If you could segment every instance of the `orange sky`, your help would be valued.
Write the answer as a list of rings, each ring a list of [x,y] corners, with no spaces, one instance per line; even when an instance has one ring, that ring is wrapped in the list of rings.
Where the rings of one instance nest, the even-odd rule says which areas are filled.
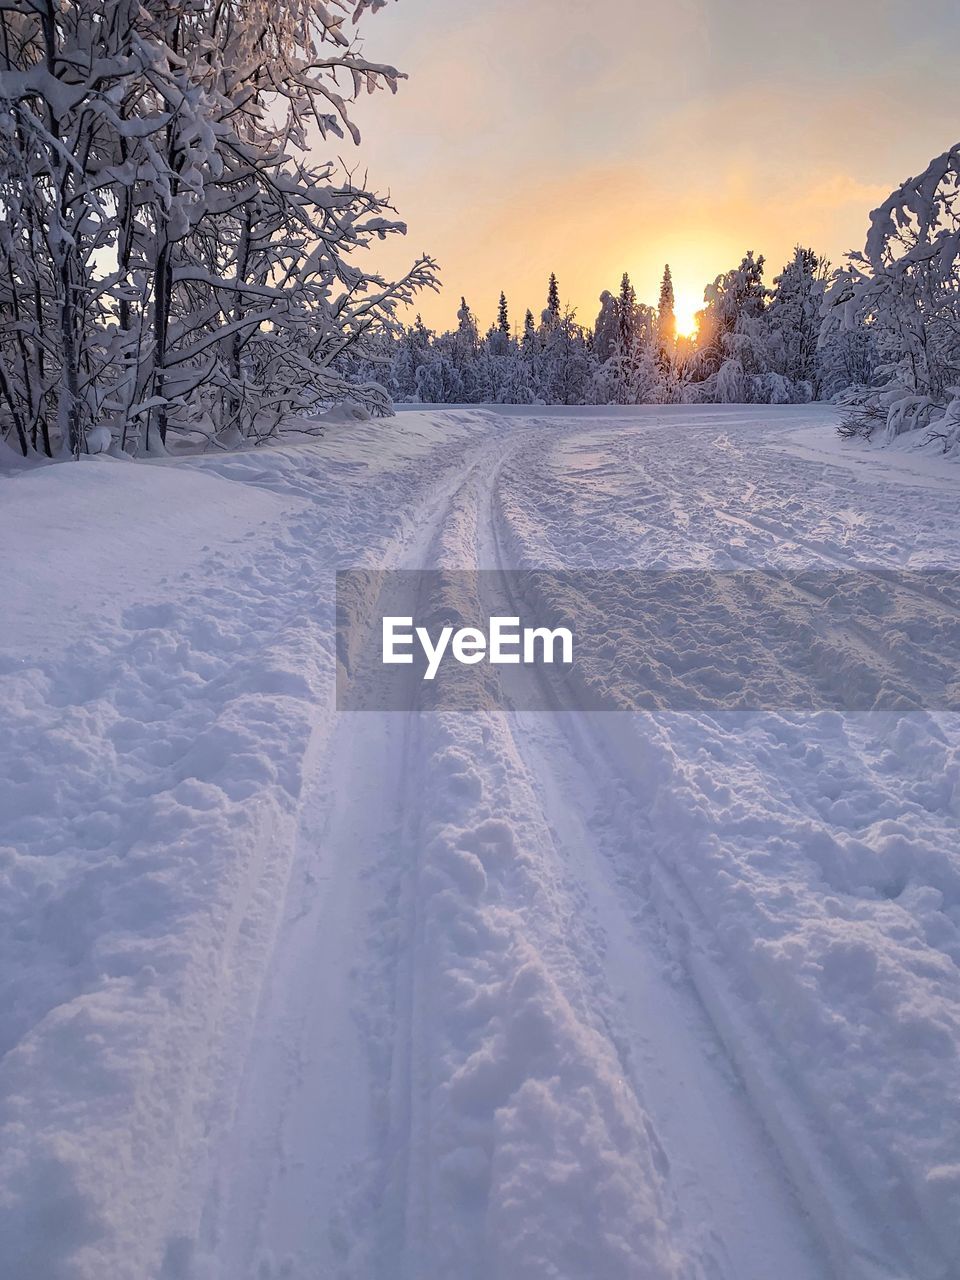
[[[799,240],[838,261],[844,250],[862,246],[869,212],[890,189],[956,140],[952,50],[959,46],[960,20],[952,1],[920,0],[907,10],[893,0],[804,0],[777,7],[764,0],[674,0],[661,6],[621,0],[586,5],[570,0],[402,0],[364,22],[367,56],[396,64],[410,76],[394,99],[382,93],[360,103],[356,115],[365,136],[358,155],[374,186],[389,190],[410,235],[376,250],[376,265],[393,274],[423,249],[440,260],[445,291],[423,298],[420,309],[431,326],[450,327],[463,293],[484,325],[492,319],[500,288],[505,289],[516,321],[528,305],[539,315],[551,269],[583,322],[593,323],[602,289],[616,290],[622,271],[629,271],[642,301],[655,302],[664,262],[673,268],[680,322],[689,321],[707,283],[751,248],[767,256],[770,280]],[[355,164],[358,158],[345,143],[337,152]]]

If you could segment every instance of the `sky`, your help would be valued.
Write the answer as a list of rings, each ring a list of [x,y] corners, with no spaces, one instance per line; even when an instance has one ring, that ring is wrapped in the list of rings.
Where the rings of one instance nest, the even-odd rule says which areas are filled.
[[[422,251],[439,259],[444,292],[422,297],[419,309],[431,327],[452,328],[462,294],[485,326],[492,319],[501,287],[517,322],[529,306],[539,317],[551,270],[581,323],[593,323],[603,289],[616,290],[624,270],[630,273],[640,299],[655,304],[664,263],[672,266],[680,327],[689,331],[705,285],[751,250],[766,255],[768,283],[801,241],[838,263],[846,251],[862,247],[870,212],[893,188],[960,137],[955,98],[960,6],[949,0],[617,0],[398,0],[361,21],[365,55],[408,73],[395,98],[384,92],[362,99],[354,114],[364,136],[358,152],[343,143],[337,154],[368,171],[371,186],[388,192],[409,232],[374,249],[372,266],[397,275]]]

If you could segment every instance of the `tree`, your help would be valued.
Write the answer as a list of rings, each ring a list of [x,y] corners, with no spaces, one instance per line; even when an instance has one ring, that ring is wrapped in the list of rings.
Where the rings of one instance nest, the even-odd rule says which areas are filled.
[[[463,378],[450,358],[441,352],[433,351],[427,361],[418,368],[416,377],[418,400],[424,403],[462,403],[464,399],[464,389]]]
[[[546,312],[555,320],[559,320],[561,311],[561,307],[558,282],[555,273],[551,273],[548,284],[548,290]]]
[[[657,318],[657,327],[660,349],[662,354],[671,354],[676,344],[677,335],[674,291],[670,267],[666,264],[660,289]]]
[[[508,306],[506,297],[504,292],[501,292],[498,305],[497,328],[500,333],[509,337],[511,330],[508,313]]]
[[[621,354],[628,354],[632,349],[635,335],[637,302],[635,290],[630,280],[628,273],[624,272],[622,277],[620,291],[617,303],[618,335],[619,350]]]
[[[616,318],[616,328],[603,382],[606,396],[617,404],[637,404],[652,398],[652,389],[656,379],[656,354],[654,348],[654,313],[650,307],[638,303],[634,287],[627,272],[622,275],[619,295],[605,320],[610,324]]]
[[[117,448],[163,448],[168,431],[265,437],[289,413],[352,395],[381,412],[389,407],[382,387],[356,381],[383,334],[397,328],[396,309],[436,281],[433,261],[421,258],[402,280],[389,282],[354,265],[350,258],[375,240],[404,231],[385,201],[327,163],[312,161],[308,123],[321,140],[357,134],[348,114],[351,100],[362,91],[397,86],[398,71],[366,61],[342,28],[381,0],[282,0],[270,8],[223,0],[140,4],[130,0],[82,0],[70,5],[28,0],[0,8],[0,204],[5,213],[0,248],[0,340],[0,433],[14,436],[22,452],[60,447],[79,454],[94,425],[108,425]]]
[[[385,357],[389,371],[386,377],[396,398],[403,402],[415,401],[419,398],[417,376],[418,371],[429,359],[433,334],[424,324],[418,313],[413,325],[402,330],[400,334],[385,333],[382,337],[388,344]]]
[[[476,360],[480,345],[479,335],[476,320],[465,298],[461,296],[461,306],[457,313],[458,327],[452,341],[454,363],[462,370]]]
[[[585,403],[589,390],[593,368],[586,335],[571,312],[566,312],[547,330],[534,369],[534,385],[540,399],[549,404],[575,405]]]
[[[754,379],[767,371],[768,331],[763,319],[769,293],[763,283],[764,258],[749,251],[737,267],[719,276],[704,291],[705,307],[697,314],[698,330],[696,351],[688,366],[691,375],[700,382],[700,394],[703,398],[727,401],[731,396],[738,400],[753,400]]]
[[[955,389],[960,380],[960,147],[959,143],[932,161],[918,177],[907,179],[872,214],[864,251],[848,254],[846,269],[836,272],[830,289],[822,341],[835,341],[838,330],[869,329],[878,358],[875,374],[878,385],[871,409],[882,418],[890,435],[925,425],[943,437],[945,448],[956,448],[960,440]],[[948,428],[933,428],[940,419],[950,424]]]
[[[766,312],[771,338],[770,359],[774,369],[795,384],[809,384],[812,399],[818,395],[820,379],[819,338],[822,323],[822,311],[829,270],[829,263],[810,249],[798,245],[792,258],[774,280],[774,291]]]
[[[819,394],[825,398],[835,397],[852,390],[858,393],[866,392],[874,380],[879,360],[878,339],[879,335],[877,326],[861,316],[843,317],[841,309],[830,305],[829,298],[848,297],[854,286],[854,278],[849,267],[843,267],[833,273],[824,304],[824,311],[818,341],[818,364],[820,372]]]
[[[528,308],[526,311],[524,321],[524,329],[522,339],[522,344],[524,351],[528,350],[533,344],[536,336],[536,328],[535,319],[532,311]]]
[[[600,309],[594,329],[593,350],[601,366],[614,354],[619,332],[619,313],[618,300],[606,289],[600,296]]]
[[[705,306],[697,315],[700,364],[705,373],[715,372],[731,353],[731,338],[739,329],[742,333],[747,323],[759,319],[766,305],[767,291],[763,284],[764,259],[762,255],[755,259],[752,251],[748,251],[739,266],[719,276],[704,291]]]

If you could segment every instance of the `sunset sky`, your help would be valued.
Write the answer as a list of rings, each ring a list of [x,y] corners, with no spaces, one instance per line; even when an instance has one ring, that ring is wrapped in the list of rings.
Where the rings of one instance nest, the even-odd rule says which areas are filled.
[[[837,261],[848,248],[861,247],[869,211],[898,183],[956,140],[955,78],[960,19],[954,0],[797,0],[789,5],[762,0],[672,0],[656,5],[627,0],[585,4],[569,0],[401,0],[365,21],[367,57],[392,62],[410,75],[395,99],[380,94],[359,104],[357,117],[364,134],[360,155],[376,187],[389,190],[410,231],[407,239],[377,250],[379,265],[393,273],[421,249],[440,259],[445,288],[419,308],[430,325],[450,327],[463,292],[484,325],[492,318],[500,287],[506,289],[514,320],[529,306],[539,315],[551,269],[584,324],[594,321],[599,294],[629,270],[642,300],[655,302],[663,263],[672,264],[681,325],[688,325],[706,284],[750,248],[767,255],[770,280],[799,239]]]

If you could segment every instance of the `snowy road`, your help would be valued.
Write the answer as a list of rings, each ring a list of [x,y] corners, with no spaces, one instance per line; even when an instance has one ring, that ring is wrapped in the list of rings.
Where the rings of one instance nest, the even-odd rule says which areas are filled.
[[[151,884],[163,878],[165,848],[206,869],[183,900],[140,910],[143,883],[118,858],[114,828],[52,888],[23,890],[13,965],[46,977],[50,1000],[15,993],[0,1074],[8,1141],[5,1176],[15,1279],[397,1280],[954,1280],[960,1248],[960,723],[935,711],[687,713],[331,712],[333,567],[486,569],[480,612],[511,612],[512,568],[960,568],[960,527],[953,474],[834,448],[829,409],[676,408],[617,413],[418,412],[381,427],[343,427],[324,443],[189,465],[190,480],[254,516],[208,569],[217,594],[171,575],[172,607],[123,597],[76,626],[91,652],[119,652],[132,632],[164,654],[158,630],[180,647],[149,679],[153,713],[130,697],[136,663],[100,689],[56,681],[57,654],[12,708],[14,753],[72,717],[74,753],[136,738],[131,722],[155,725],[147,763],[107,773],[102,792],[77,799],[88,825],[118,797],[152,791],[136,837],[152,849]],[[72,946],[84,975],[72,985],[43,923],[64,894],[79,906],[106,892],[131,940],[112,968],[94,928]],[[903,655],[887,636],[837,625],[807,642],[816,679],[860,663],[888,675]],[[0,836],[24,885],[39,854],[28,841],[54,839],[57,813],[42,823],[25,792],[15,793]],[[149,1069],[116,1023],[138,1016],[181,1061],[172,1089],[155,1048]],[[114,1097],[112,1148],[99,1140],[98,1084],[120,1075],[128,1092]],[[64,1241],[41,1237],[46,1204],[76,1204],[75,1229]],[[88,1057],[82,1089],[57,1074],[58,1055],[83,1043]],[[180,808],[230,817],[196,846]],[[268,828],[234,872],[230,849],[266,812]],[[172,695],[187,666],[203,679],[182,715]],[[152,952],[163,929],[183,943],[177,964]],[[27,1184],[34,1201],[26,1226],[16,1197]],[[390,609],[388,577],[370,619]],[[912,603],[923,626],[929,600]]]

